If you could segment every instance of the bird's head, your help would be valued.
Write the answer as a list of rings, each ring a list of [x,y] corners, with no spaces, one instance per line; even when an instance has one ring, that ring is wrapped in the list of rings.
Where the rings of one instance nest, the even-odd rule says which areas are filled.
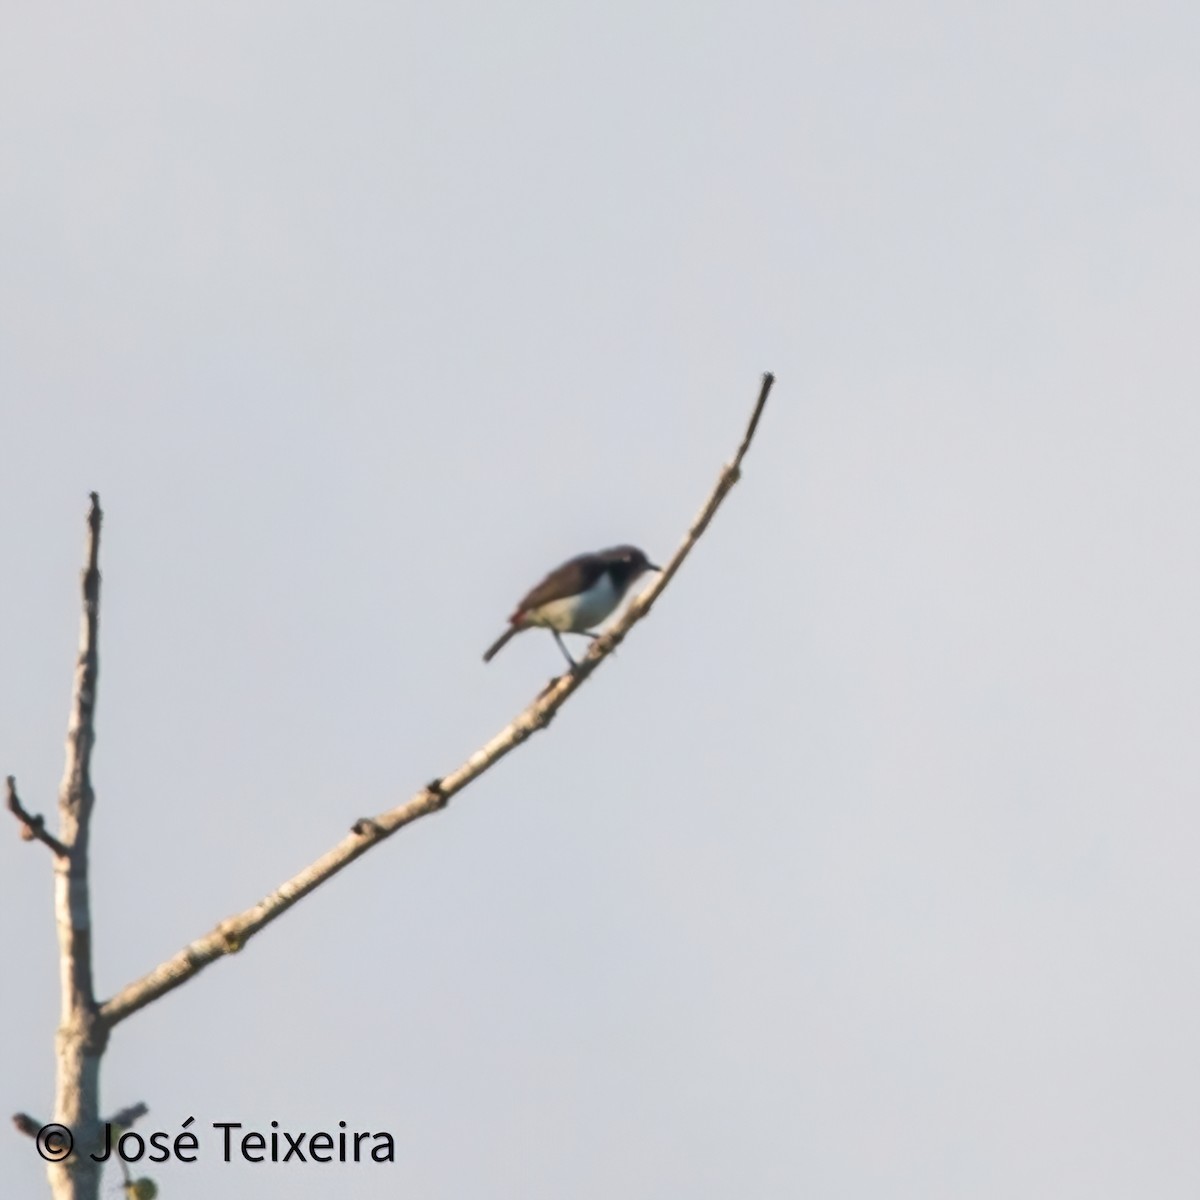
[[[640,548],[629,545],[621,545],[601,552],[600,557],[605,561],[607,568],[615,583],[624,591],[647,571],[661,571],[660,567],[650,562],[645,554]]]

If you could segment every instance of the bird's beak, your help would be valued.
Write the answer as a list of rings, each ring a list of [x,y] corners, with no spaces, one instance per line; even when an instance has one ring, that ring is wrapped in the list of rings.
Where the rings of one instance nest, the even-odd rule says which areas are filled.
[[[647,570],[661,573],[663,569],[659,566],[655,564],[647,562],[646,567]]]

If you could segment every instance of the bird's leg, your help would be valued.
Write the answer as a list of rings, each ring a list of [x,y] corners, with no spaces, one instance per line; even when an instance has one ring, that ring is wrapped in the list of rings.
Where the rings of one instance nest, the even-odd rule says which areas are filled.
[[[561,637],[558,630],[550,629],[559,647],[569,663],[572,670],[577,669],[578,664],[570,654]]]

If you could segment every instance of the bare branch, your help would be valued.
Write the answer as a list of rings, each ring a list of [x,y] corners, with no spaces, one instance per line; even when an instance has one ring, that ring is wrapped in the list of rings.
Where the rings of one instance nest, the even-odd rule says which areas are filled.
[[[346,838],[250,908],[226,920],[139,979],[129,984],[100,1006],[100,1016],[108,1029],[187,981],[216,959],[241,949],[250,938],[366,852],[408,824],[443,809],[454,796],[537,731],[546,728],[558,710],[649,611],[707,527],[720,504],[739,477],[741,465],[753,437],[775,377],[769,373],[763,376],[761,391],[741,443],[732,461],[723,468],[714,488],[673,556],[655,582],[636,598],[607,632],[595,640],[575,670],[558,677],[512,722],[452,772],[432,782],[407,801],[376,816],[360,818]]]
[[[94,718],[98,672],[98,633],[100,577],[98,562],[102,514],[97,493],[91,492],[85,566],[82,573],[82,595],[83,605],[79,649],[68,731],[66,764],[59,800],[77,811],[90,806],[93,799],[90,778],[90,759],[95,737]]]
[[[15,777],[9,775],[6,781],[7,807],[21,824],[20,836],[27,841],[39,840],[50,848],[56,856],[65,856],[67,852],[63,844],[45,829],[45,818],[40,814],[31,814],[23,807],[17,794]]]
[[[722,470],[717,482],[675,553],[658,576],[628,607],[620,619],[591,644],[582,664],[595,664],[618,646],[631,628],[647,614],[658,597],[669,583],[706,529],[727,494],[740,478],[742,462],[749,448],[775,379],[774,375],[768,372],[763,375],[760,392],[743,438],[734,457]]]

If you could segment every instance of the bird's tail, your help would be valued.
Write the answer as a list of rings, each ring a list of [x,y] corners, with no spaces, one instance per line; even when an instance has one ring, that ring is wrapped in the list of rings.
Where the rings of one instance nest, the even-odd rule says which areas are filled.
[[[486,650],[483,656],[483,660],[486,664],[500,651],[515,634],[521,631],[521,627],[516,625],[512,625]]]

